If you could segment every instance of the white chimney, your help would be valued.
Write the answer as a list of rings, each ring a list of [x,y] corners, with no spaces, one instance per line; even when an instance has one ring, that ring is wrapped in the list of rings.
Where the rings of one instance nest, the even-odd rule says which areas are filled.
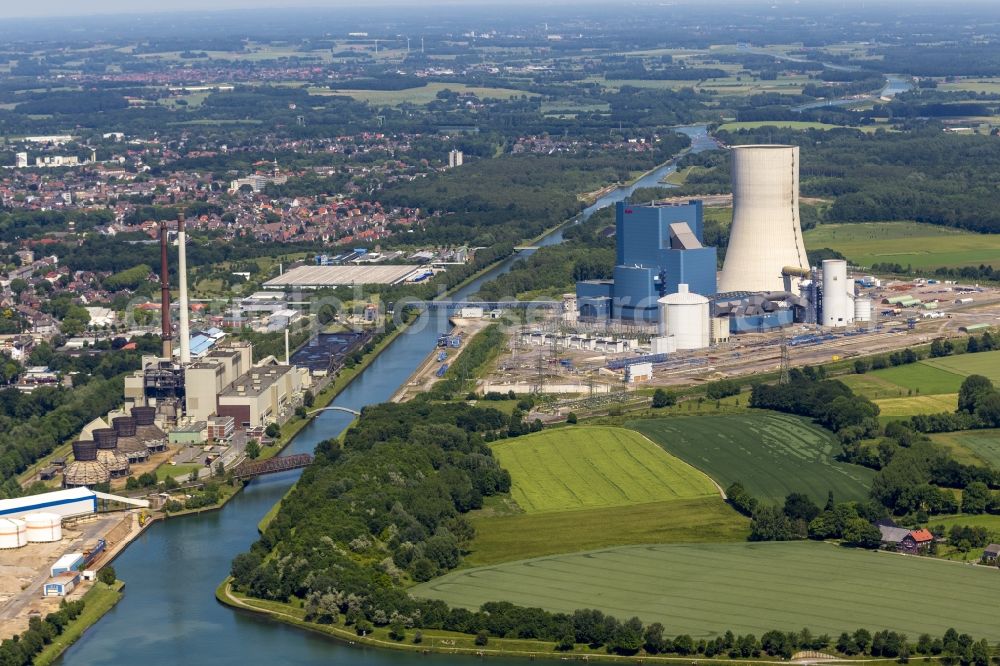
[[[179,280],[179,299],[180,317],[179,326],[180,348],[180,362],[184,365],[189,364],[191,360],[190,349],[190,331],[186,257],[186,238],[184,214],[182,210],[178,217],[178,240],[179,258],[178,262]]]
[[[290,366],[290,354],[289,331],[286,326],[284,333],[285,333],[285,364]]]

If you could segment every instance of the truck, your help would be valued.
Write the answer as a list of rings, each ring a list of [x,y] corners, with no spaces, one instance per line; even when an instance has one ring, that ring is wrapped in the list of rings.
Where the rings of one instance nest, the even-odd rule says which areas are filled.
[[[440,351],[437,356],[437,362],[443,362],[447,357],[447,353],[444,351]]]
[[[443,377],[447,370],[449,366],[446,362],[445,364],[441,365],[435,374],[435,376],[439,378]]]

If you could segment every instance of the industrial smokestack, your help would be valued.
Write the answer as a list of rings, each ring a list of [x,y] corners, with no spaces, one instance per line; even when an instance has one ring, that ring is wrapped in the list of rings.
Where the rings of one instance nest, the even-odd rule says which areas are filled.
[[[789,267],[805,270],[809,267],[799,222],[799,148],[795,146],[773,145],[749,145],[732,147],[733,218],[728,248],[718,287],[720,292],[741,291],[778,291],[783,289],[782,271]]]
[[[178,215],[179,296],[180,317],[179,321],[180,353],[180,364],[187,364],[191,362],[190,351],[190,334],[187,274],[185,218],[183,210]]]
[[[285,364],[290,366],[290,352],[289,331],[287,327],[285,329]]]
[[[172,335],[170,315],[170,302],[167,241],[167,222],[160,220],[161,272],[161,322],[162,354],[164,359],[170,360],[172,356]]]

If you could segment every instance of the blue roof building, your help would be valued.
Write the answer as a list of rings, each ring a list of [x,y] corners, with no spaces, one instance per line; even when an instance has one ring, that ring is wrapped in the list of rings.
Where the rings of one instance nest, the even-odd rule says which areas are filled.
[[[684,204],[634,204],[619,202],[616,206],[616,263],[613,281],[586,281],[577,284],[577,303],[581,317],[655,321],[658,316],[657,300],[665,294],[678,292],[678,284],[688,284],[690,291],[707,297],[716,294],[716,249],[703,246],[703,210],[701,201],[691,201]]]

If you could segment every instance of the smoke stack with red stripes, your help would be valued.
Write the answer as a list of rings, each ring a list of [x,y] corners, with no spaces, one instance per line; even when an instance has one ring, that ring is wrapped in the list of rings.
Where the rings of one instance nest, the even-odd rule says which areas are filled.
[[[164,359],[168,360],[172,359],[172,334],[170,314],[170,297],[167,240],[167,230],[166,221],[160,220],[161,276],[161,323],[162,355]]]
[[[179,297],[179,329],[180,361],[183,366],[191,362],[190,349],[190,332],[186,253],[186,243],[185,220],[184,212],[182,210],[178,217]]]

